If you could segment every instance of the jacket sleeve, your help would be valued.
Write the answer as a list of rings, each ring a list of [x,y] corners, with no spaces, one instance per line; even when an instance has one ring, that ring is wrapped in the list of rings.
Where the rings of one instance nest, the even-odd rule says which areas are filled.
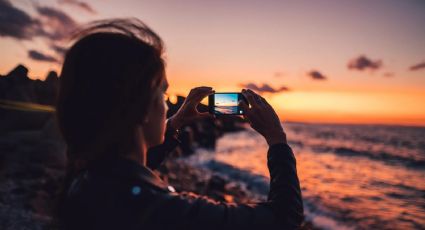
[[[277,144],[270,147],[268,153],[268,165],[270,173],[270,190],[267,201],[259,203],[247,204],[238,204],[221,202],[217,202],[205,197],[189,193],[163,193],[159,192],[151,196],[148,203],[143,212],[143,220],[149,221],[149,225],[155,226],[161,229],[297,229],[303,221],[303,208],[299,182],[297,175],[295,158],[290,147],[286,144]]]

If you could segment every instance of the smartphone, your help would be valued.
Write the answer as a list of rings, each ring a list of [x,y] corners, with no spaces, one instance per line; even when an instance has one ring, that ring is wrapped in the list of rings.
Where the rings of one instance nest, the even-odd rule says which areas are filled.
[[[216,115],[242,115],[243,111],[239,105],[238,106],[240,100],[246,100],[242,94],[241,93],[231,92],[227,93],[223,92],[218,92],[220,93],[215,93],[211,95],[209,95],[208,100],[208,102],[209,112]]]

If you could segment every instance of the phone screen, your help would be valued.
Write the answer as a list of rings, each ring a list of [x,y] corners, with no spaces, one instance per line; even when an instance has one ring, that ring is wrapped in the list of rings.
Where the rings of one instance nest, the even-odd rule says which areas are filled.
[[[238,105],[238,103],[242,96],[240,93],[216,93],[213,95],[213,100],[209,102],[214,105],[213,106],[213,113],[217,115],[239,115],[244,113]]]

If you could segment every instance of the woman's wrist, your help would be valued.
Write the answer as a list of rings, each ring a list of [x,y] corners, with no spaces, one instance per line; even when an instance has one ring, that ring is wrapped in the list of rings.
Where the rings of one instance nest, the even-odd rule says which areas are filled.
[[[281,132],[269,135],[266,137],[265,138],[269,146],[271,146],[275,144],[287,144],[286,134],[283,131]]]
[[[167,119],[166,123],[165,138],[168,139],[170,138],[168,137],[172,137],[176,139],[177,139],[179,134],[179,129],[181,128],[176,128],[173,123],[171,118]]]

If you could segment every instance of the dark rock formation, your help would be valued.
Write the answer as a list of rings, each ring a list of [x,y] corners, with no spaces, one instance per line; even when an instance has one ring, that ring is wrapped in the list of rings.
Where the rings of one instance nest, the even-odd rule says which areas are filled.
[[[57,94],[58,88],[58,76],[56,72],[50,71],[44,81],[38,80],[33,80],[28,77],[28,69],[24,66],[20,64],[11,71],[5,76],[0,76],[0,99],[6,100],[10,100],[24,102],[31,102],[39,104],[50,105],[54,105],[56,101]]]
[[[28,70],[24,65],[19,65],[5,76],[0,76],[0,130],[1,130],[0,134],[18,130],[29,130],[40,129],[44,126],[45,122],[52,118],[53,114],[48,112],[32,111],[33,105],[28,103],[42,104],[47,105],[54,105],[56,100],[58,88],[58,77],[56,73],[52,71],[49,73],[45,81],[33,80],[28,77]],[[17,109],[10,109],[10,105],[12,105],[20,102],[23,108]]]

